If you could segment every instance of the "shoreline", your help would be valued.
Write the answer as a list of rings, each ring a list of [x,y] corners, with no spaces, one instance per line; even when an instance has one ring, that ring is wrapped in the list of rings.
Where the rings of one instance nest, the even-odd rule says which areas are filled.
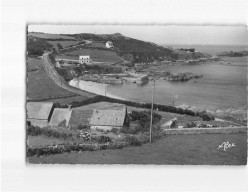
[[[73,80],[69,81],[69,85],[77,88],[81,90],[86,91],[90,93],[94,93],[94,94],[103,96],[115,99],[123,100],[127,100],[126,99],[112,94],[107,91],[107,86],[110,84],[103,84],[91,81],[87,81],[75,79],[71,79]]]
[[[212,115],[218,119],[220,119],[224,120],[228,119],[227,121],[231,120],[235,120],[237,122],[243,123],[247,122],[247,117],[245,105],[244,107],[240,107],[234,108],[231,107],[227,109],[218,109],[218,108],[214,110],[203,108],[198,107],[196,106],[192,106],[185,104],[181,104],[174,107],[190,110],[194,112],[205,112]],[[77,80],[79,79],[72,79],[69,83],[69,85],[78,88],[78,89],[99,95],[119,100],[130,101],[141,103],[149,103],[135,100],[127,99],[112,94],[107,91],[107,86],[109,86],[109,84],[103,84],[91,81]]]

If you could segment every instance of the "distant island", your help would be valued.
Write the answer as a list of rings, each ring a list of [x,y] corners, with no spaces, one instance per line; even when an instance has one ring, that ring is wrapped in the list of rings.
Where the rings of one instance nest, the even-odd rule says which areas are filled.
[[[231,51],[229,52],[223,52],[219,54],[218,55],[218,56],[223,57],[239,57],[248,56],[248,51],[243,51],[235,52]]]

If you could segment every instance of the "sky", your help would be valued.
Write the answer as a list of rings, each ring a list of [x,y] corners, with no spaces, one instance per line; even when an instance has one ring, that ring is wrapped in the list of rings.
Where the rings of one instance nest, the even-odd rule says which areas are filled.
[[[107,34],[111,34],[117,32],[129,37],[158,44],[165,44],[170,45],[174,44],[178,44],[207,45],[205,44],[214,45],[248,45],[248,34],[247,27],[243,26],[191,26],[159,25],[28,25],[28,32],[40,32],[56,34],[69,34],[84,33]]]

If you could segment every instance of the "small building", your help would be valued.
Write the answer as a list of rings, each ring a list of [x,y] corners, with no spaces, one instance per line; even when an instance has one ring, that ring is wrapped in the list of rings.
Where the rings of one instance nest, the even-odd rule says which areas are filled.
[[[56,67],[60,68],[61,66],[59,61],[56,61]]]
[[[99,129],[106,130],[111,130],[114,128],[120,129],[124,126],[128,126],[129,124],[129,120],[127,114],[127,109],[125,106],[123,109],[117,110],[102,110],[94,109],[93,112],[92,116],[90,120],[90,128],[93,130]]]
[[[161,125],[161,128],[164,129],[170,129],[175,127],[176,126],[177,118],[176,117],[168,121]]]
[[[70,107],[68,108],[55,108],[52,115],[51,119],[49,123],[50,126],[57,126],[62,122],[65,120],[65,126],[68,126],[71,116],[72,111]]]
[[[27,121],[28,125],[38,126],[40,127],[44,127],[48,125],[52,115],[53,109],[53,102],[28,102],[27,105]]]
[[[88,64],[86,65],[91,64],[92,64],[92,60],[89,55],[85,55],[83,56],[79,56],[79,63],[84,64]]]
[[[106,44],[106,48],[114,48],[114,46],[112,42],[113,41],[107,41]]]

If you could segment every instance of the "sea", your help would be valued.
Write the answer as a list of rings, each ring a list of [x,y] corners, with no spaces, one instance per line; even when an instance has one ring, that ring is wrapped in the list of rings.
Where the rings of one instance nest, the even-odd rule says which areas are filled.
[[[186,82],[172,82],[161,79],[155,81],[154,103],[160,104],[180,106],[192,106],[203,109],[212,110],[235,108],[243,108],[247,106],[247,67],[248,57],[225,57],[224,61],[217,61],[209,63],[190,65],[174,65],[172,66],[164,65],[164,71],[168,71],[172,73],[179,73],[190,72],[203,75],[203,77],[198,79],[193,79]],[[142,102],[152,102],[153,82],[150,80],[147,84],[141,85],[130,83],[124,83],[121,85],[109,85],[107,88],[107,93],[124,98],[124,99]],[[226,51],[240,51],[247,50],[247,46],[238,46],[234,45],[230,46],[198,45],[169,45],[173,48],[195,48],[197,51],[214,55]]]

